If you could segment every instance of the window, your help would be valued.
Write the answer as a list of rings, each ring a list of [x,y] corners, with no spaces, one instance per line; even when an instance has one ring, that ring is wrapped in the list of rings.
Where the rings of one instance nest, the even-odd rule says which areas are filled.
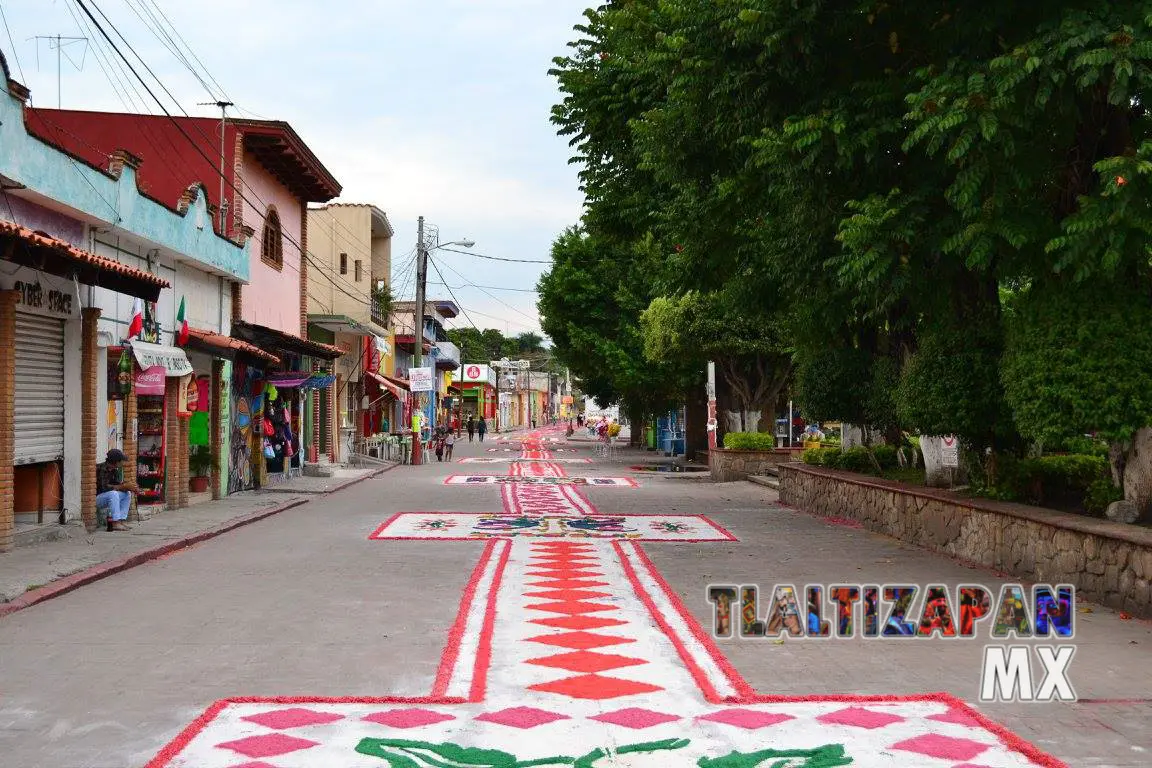
[[[361,282],[362,272],[362,260],[355,260],[354,265],[354,282]]]
[[[279,217],[275,209],[270,207],[265,215],[261,255],[262,261],[277,269],[283,269],[282,231]]]
[[[347,253],[340,253],[340,274],[343,275],[347,274],[348,270],[348,258]]]

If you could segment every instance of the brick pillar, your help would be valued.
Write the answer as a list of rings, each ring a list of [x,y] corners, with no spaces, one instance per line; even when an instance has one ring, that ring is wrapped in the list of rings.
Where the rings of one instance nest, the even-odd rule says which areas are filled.
[[[80,492],[81,518],[88,532],[96,530],[96,465],[99,460],[97,455],[98,421],[97,389],[100,373],[97,354],[97,326],[101,313],[101,308],[83,308],[82,313],[81,390],[81,471]]]
[[[178,506],[182,508],[189,507],[189,468],[188,464],[190,452],[189,439],[190,418],[178,418],[178,429],[180,453],[180,459],[177,468],[178,479],[177,492]]]
[[[223,438],[222,432],[221,417],[223,410],[223,376],[224,360],[214,359],[212,363],[211,380],[210,423],[210,451],[215,460],[210,472],[212,497],[215,500],[221,498],[220,484],[221,478],[221,463],[224,458],[221,454],[221,450]]]
[[[233,323],[242,320],[242,287],[240,283],[236,282],[231,282],[231,319]]]
[[[14,544],[14,447],[15,439],[13,425],[15,386],[15,310],[19,294],[13,290],[2,290],[0,294],[0,552],[10,551]]]
[[[318,460],[321,452],[320,441],[320,411],[320,391],[312,388],[309,392],[311,415],[311,430],[309,436],[309,447],[314,448]],[[313,359],[311,368],[313,375],[319,374],[322,369],[320,362]],[[309,455],[306,449],[306,457]]]
[[[301,209],[300,262],[299,275],[300,279],[299,296],[300,324],[300,338],[308,338],[308,253],[307,249],[308,239],[308,225],[307,206],[303,205]]]
[[[183,452],[179,443],[180,435],[180,420],[177,414],[179,379],[174,377],[165,377],[165,456],[164,499],[168,509],[178,508],[180,504],[179,485],[179,468],[183,459]]]
[[[126,458],[123,474],[126,481],[135,482],[137,478],[138,440],[138,405],[135,387],[135,369],[134,367],[129,390],[124,397],[124,417],[123,448]],[[140,517],[135,498],[133,496],[133,504],[128,518],[132,521],[138,521]]]
[[[340,395],[343,384],[342,376],[337,375],[335,381],[329,388],[329,399],[331,407],[329,437],[329,455],[332,463],[338,463],[340,459]]]

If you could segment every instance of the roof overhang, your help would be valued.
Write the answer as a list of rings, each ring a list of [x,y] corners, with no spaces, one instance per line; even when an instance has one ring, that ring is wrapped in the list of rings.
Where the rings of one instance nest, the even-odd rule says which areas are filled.
[[[343,315],[326,315],[310,314],[307,321],[311,324],[332,332],[368,335],[377,335],[376,331],[365,324],[359,322],[350,317]]]
[[[281,121],[271,121],[234,119],[230,123],[237,126],[242,133],[244,146],[249,151],[271,172],[299,197],[307,202],[323,203],[338,197],[343,188],[288,123]]]
[[[62,240],[11,222],[0,221],[0,259],[64,278],[75,278],[79,283],[100,287],[153,302],[157,302],[161,289],[171,286],[168,281],[154,274],[78,248]]]
[[[231,327],[233,336],[253,344],[266,351],[273,351],[317,358],[331,361],[343,355],[345,351],[334,346],[301,338],[267,327],[236,320]]]

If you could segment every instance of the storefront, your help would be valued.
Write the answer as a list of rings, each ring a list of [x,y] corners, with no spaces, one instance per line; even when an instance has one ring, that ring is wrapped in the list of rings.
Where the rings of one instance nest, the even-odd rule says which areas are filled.
[[[470,415],[475,420],[485,418],[491,427],[497,414],[496,377],[494,371],[487,365],[477,364],[464,364],[458,370],[455,385],[460,390],[458,411],[461,418],[461,423],[466,423]]]
[[[13,372],[9,385],[0,388],[0,420],[8,422],[0,440],[10,443],[5,452],[12,457],[11,471],[12,492],[0,497],[0,552],[12,546],[18,524],[38,525],[82,518],[89,529],[95,526],[95,486],[84,482],[90,468],[103,458],[102,443],[94,425],[85,432],[84,424],[95,425],[103,373],[98,364],[96,321],[100,311],[91,307],[91,286],[98,285],[115,292],[152,300],[169,284],[161,278],[81,250],[61,240],[10,222],[0,222],[0,251],[8,265],[0,273],[0,305],[11,309],[0,314],[0,367]]]
[[[313,359],[330,363],[343,356],[343,350],[334,346],[308,340],[263,326],[239,321],[233,323],[233,336],[260,349],[278,360],[276,365],[235,364],[233,375],[233,441],[229,462],[229,493],[272,484],[301,473],[306,462],[305,405],[320,379],[326,374],[313,370]]]

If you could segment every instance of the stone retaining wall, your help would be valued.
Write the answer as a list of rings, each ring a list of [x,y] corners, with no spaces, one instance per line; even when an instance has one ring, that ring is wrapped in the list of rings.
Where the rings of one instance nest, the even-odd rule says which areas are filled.
[[[728,482],[746,479],[750,475],[765,475],[769,467],[792,461],[794,456],[798,458],[801,451],[787,448],[768,451],[734,450],[718,448],[708,452],[708,460],[712,479],[717,482]]]
[[[939,551],[1037,583],[1073,583],[1083,598],[1152,619],[1152,530],[1030,506],[962,497],[934,489],[914,487],[863,475],[793,463],[780,466],[780,501],[824,516],[846,518],[860,522],[865,528],[932,550]]]

